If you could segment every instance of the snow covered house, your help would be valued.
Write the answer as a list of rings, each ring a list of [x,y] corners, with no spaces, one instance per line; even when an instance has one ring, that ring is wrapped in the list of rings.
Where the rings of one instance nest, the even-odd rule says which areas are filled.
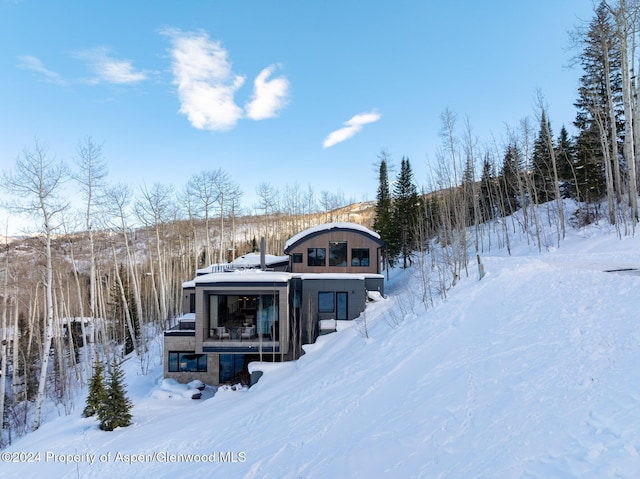
[[[183,315],[172,328],[164,332],[164,376],[184,383],[197,379],[209,384],[222,384],[230,382],[249,382],[247,366],[250,361],[282,361],[300,357],[302,344],[313,342],[321,332],[320,325],[330,320],[353,320],[365,310],[368,293],[384,294],[384,278],[381,272],[381,252],[384,244],[376,233],[356,223],[328,223],[307,229],[289,239],[285,245],[284,256],[246,255],[231,263],[213,266],[199,271],[194,279],[183,284]]]

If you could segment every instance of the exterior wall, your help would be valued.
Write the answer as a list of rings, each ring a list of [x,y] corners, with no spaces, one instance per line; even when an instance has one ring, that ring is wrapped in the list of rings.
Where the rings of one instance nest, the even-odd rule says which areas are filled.
[[[182,314],[191,312],[190,309],[190,296],[195,293],[195,288],[183,288],[182,293]]]
[[[369,276],[365,277],[365,287],[367,291],[378,291],[382,295],[384,295],[384,276],[380,275],[381,276]]]
[[[330,312],[318,312],[318,292],[347,292],[347,319],[350,320],[357,318],[364,309],[366,304],[366,293],[363,279],[322,279],[314,280],[304,279],[302,282],[302,302],[301,309],[303,316],[310,313],[315,316],[313,319],[315,321],[323,319],[336,319],[336,311]]]
[[[177,336],[169,335],[165,335],[164,340],[164,377],[174,379],[179,382],[185,384],[191,381],[198,379],[209,385],[217,385],[219,382],[219,358],[217,354],[207,354],[207,372],[169,372],[169,352],[192,352],[196,353],[195,346],[195,335],[187,336],[183,335]]]
[[[294,263],[291,259],[291,272],[296,273],[371,273],[376,274],[380,272],[380,243],[370,236],[362,232],[336,229],[332,229],[311,235],[307,238],[292,246],[287,252],[292,259],[294,253],[302,253],[302,263]],[[329,244],[332,241],[347,241],[347,266],[328,266]],[[307,248],[325,248],[327,253],[326,266],[308,266],[307,259]],[[368,267],[358,266],[351,266],[351,256],[352,248],[368,248],[370,256]]]
[[[312,279],[296,280],[296,286],[300,295],[300,303],[298,313],[303,341],[313,342],[319,333],[319,320],[337,319],[337,312],[318,312],[318,292],[347,292],[347,319],[352,320],[357,318],[364,310],[366,306],[366,292],[364,279],[353,279]]]
[[[196,289],[196,319],[195,352],[204,352],[205,342],[209,335],[209,312],[208,297],[213,294],[236,295],[271,295],[275,290],[278,294],[278,323],[279,353],[286,355],[289,351],[290,328],[289,323],[289,283],[282,283],[274,284],[270,283],[258,284],[236,283],[231,285],[212,284],[198,285]],[[225,354],[233,354],[234,350],[225,350]],[[236,353],[246,353],[240,350]]]

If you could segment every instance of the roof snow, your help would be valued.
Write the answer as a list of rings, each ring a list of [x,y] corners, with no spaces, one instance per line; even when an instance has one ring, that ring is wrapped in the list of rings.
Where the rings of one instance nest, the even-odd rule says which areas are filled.
[[[350,222],[333,222],[319,225],[308,228],[290,238],[285,244],[284,250],[287,251],[289,247],[308,235],[327,230],[336,229],[346,229],[357,230],[367,234],[380,240],[380,236],[375,232],[359,224]]]
[[[199,276],[190,282],[183,283],[183,288],[185,284],[195,286],[198,284],[203,284],[223,282],[266,282],[270,283],[277,282],[287,282],[293,274],[289,273],[272,271],[264,271],[256,269],[249,269],[247,270],[237,270],[232,272],[212,273]]]
[[[230,269],[253,268],[259,268],[261,264],[260,253],[256,252],[257,253],[250,253],[240,256],[229,263],[213,264],[205,268],[199,269],[196,272],[197,275],[203,275],[220,271],[226,268]],[[278,256],[270,254],[265,254],[265,263],[267,266],[284,262],[288,262],[289,258],[287,255],[282,256]]]

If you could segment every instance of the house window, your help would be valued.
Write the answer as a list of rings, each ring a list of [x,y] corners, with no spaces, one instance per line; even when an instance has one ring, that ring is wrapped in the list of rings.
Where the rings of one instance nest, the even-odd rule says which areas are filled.
[[[195,293],[190,293],[189,298],[189,313],[195,313]]]
[[[196,354],[188,352],[169,352],[169,363],[168,368],[169,372],[207,372],[207,354]]]
[[[326,250],[325,248],[308,248],[308,266],[325,266]]]
[[[330,313],[334,311],[334,292],[318,292],[318,311],[321,313]]]
[[[292,258],[293,263],[297,264],[298,263],[302,263],[302,253],[293,253]]]
[[[344,267],[347,266],[347,241],[329,241],[329,265],[332,266]]]
[[[367,267],[370,265],[369,258],[369,248],[353,248],[351,255],[351,266]]]

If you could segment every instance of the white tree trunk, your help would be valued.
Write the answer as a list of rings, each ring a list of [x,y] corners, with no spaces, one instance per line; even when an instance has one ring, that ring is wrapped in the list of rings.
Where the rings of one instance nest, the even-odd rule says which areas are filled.
[[[42,349],[42,356],[40,372],[37,395],[36,394],[34,417],[32,428],[34,431],[39,428],[41,420],[42,405],[44,400],[46,388],[47,376],[53,333],[53,323],[54,317],[53,312],[53,287],[52,283],[53,279],[52,255],[51,246],[51,231],[50,220],[46,212],[44,216],[45,222],[45,236],[46,272],[45,288],[46,296],[46,311],[44,337]]]

